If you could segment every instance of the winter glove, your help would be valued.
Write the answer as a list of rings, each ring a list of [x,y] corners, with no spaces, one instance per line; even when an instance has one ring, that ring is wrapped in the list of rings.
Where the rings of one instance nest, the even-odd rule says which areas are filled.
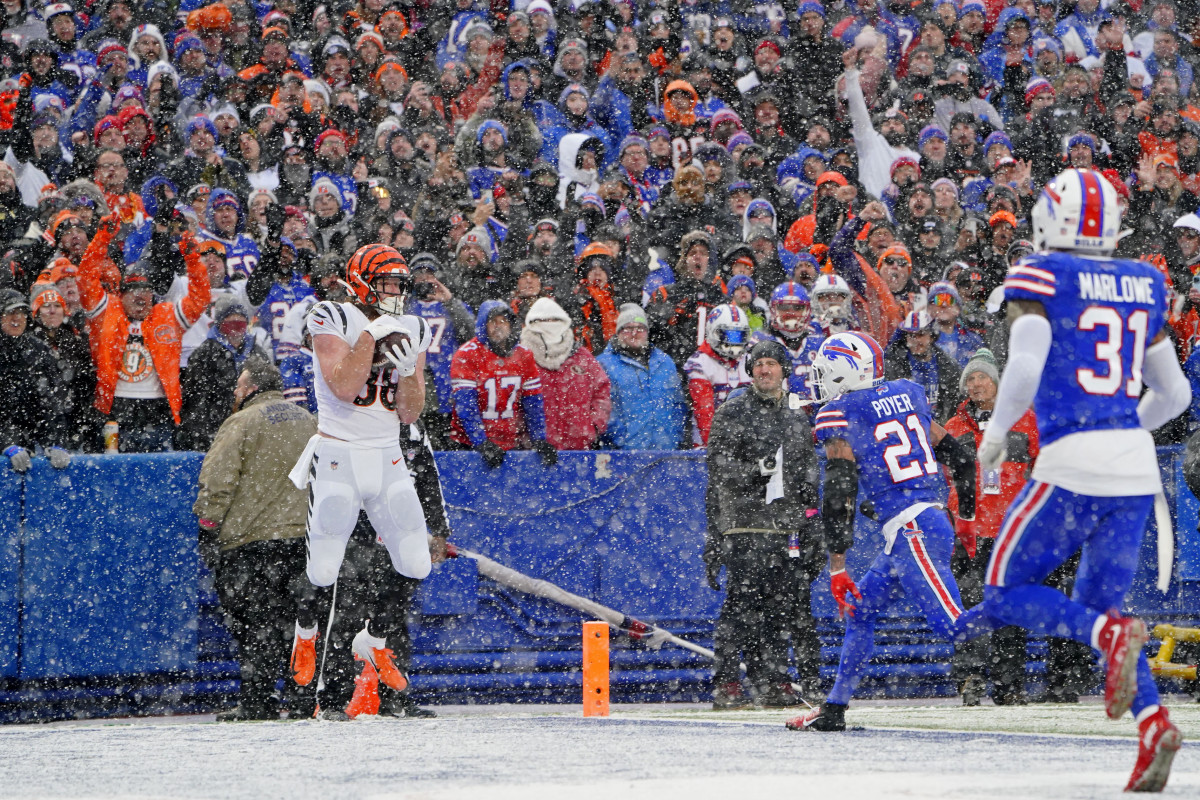
[[[977,460],[983,473],[1000,469],[1006,455],[1006,436],[999,441],[990,440],[985,434],[979,446]]]
[[[483,460],[488,469],[494,469],[500,466],[504,461],[507,452],[490,440],[487,440],[474,448],[480,453]]]
[[[395,344],[383,350],[383,354],[394,366],[400,377],[409,377],[415,374],[419,352],[415,344],[410,337],[402,340],[399,344]]]
[[[869,500],[865,500],[860,503],[859,509],[861,514],[871,520],[878,521],[878,517],[873,502]]]
[[[211,572],[216,574],[220,565],[220,550],[218,538],[219,527],[208,527],[203,522],[199,525],[198,536],[198,546],[201,559]]]
[[[717,591],[721,591],[720,577],[721,565],[719,561],[706,562],[706,573],[707,583],[710,589]]]
[[[64,469],[71,463],[72,457],[68,451],[58,447],[51,447],[46,450],[51,466],[55,469]]]
[[[401,323],[399,319],[390,315],[383,315],[366,324],[365,331],[373,337],[377,342],[385,337],[394,333],[410,333]]]
[[[862,597],[855,584],[846,570],[842,569],[831,574],[831,590],[838,607],[838,613],[839,619],[846,615],[853,617],[856,606],[846,599],[846,593],[848,592],[861,601]]]
[[[13,445],[3,451],[3,455],[7,456],[10,460],[10,465],[13,471],[22,474],[26,473],[32,466],[32,457],[30,451],[17,445]]]
[[[558,460],[558,451],[551,443],[544,439],[534,441],[532,445],[533,449],[539,456],[545,466],[550,467],[555,465]]]
[[[277,241],[282,237],[285,219],[285,212],[281,206],[273,203],[266,208],[265,213],[267,233],[267,239],[273,241]]]

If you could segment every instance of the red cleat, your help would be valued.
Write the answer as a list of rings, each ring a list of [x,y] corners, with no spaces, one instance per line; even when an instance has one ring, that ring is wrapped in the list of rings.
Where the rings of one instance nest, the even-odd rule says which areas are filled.
[[[1139,749],[1137,762],[1125,790],[1132,792],[1161,792],[1166,785],[1173,759],[1181,746],[1183,738],[1181,732],[1170,720],[1166,709],[1161,707],[1156,712],[1139,723]]]
[[[355,678],[355,691],[345,710],[346,715],[354,719],[361,715],[378,715],[380,703],[378,691],[379,678],[376,670],[370,663],[364,662],[360,675]],[[359,657],[355,656],[355,661],[363,661]]]
[[[315,629],[310,637],[303,636],[302,631],[297,624],[294,638],[290,664],[295,683],[300,686],[308,686],[315,676],[316,666],[316,656],[315,645],[318,634]]]
[[[1098,637],[1102,656],[1106,662],[1105,706],[1107,715],[1112,719],[1119,719],[1129,710],[1137,690],[1137,665],[1139,655],[1148,638],[1145,624],[1138,618],[1119,618],[1110,616]]]

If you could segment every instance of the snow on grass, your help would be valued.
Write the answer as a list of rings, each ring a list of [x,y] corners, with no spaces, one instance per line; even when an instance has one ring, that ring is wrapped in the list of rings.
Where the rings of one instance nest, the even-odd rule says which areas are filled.
[[[363,719],[351,723],[301,722],[215,724],[210,717],[103,720],[0,727],[0,798],[162,798],[287,798],[406,800],[624,798],[751,800],[767,798],[1119,798],[1135,756],[1131,721],[1108,723],[1099,705],[964,708],[946,703],[861,703],[851,707],[849,722],[866,728],[841,734],[794,733],[782,728],[788,711],[712,712],[701,706],[615,706],[609,719],[583,719],[579,706],[486,706],[441,708],[436,720]],[[1187,744],[1177,760],[1167,796],[1200,797],[1200,748]],[[1186,733],[1200,740],[1200,707],[1179,702],[1172,707]]]

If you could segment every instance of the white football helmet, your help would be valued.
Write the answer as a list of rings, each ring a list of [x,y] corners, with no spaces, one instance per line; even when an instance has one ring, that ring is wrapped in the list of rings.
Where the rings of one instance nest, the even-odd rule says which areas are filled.
[[[832,335],[823,342],[811,365],[811,383],[815,400],[820,403],[829,402],[848,392],[875,386],[884,381],[884,356],[879,344],[868,334],[848,331]]]
[[[1116,248],[1121,222],[1116,190],[1099,172],[1088,169],[1067,169],[1046,185],[1031,212],[1034,248],[1038,250],[1050,249],[1102,255],[1109,255]]]
[[[819,274],[816,279],[810,293],[813,316],[831,331],[838,332],[854,327],[851,323],[852,312],[850,288],[844,279],[834,274]]]
[[[734,304],[722,304],[712,309],[707,316],[705,335],[706,341],[718,355],[731,359],[739,358],[747,345],[750,335],[749,321],[745,313]]]

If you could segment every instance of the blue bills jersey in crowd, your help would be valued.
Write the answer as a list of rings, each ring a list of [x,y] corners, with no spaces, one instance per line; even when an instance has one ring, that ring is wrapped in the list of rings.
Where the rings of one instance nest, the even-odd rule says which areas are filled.
[[[274,357],[278,363],[289,353],[295,350],[295,345],[280,344],[286,316],[293,307],[310,297],[315,297],[315,293],[306,279],[299,274],[294,272],[288,284],[274,283],[257,313],[259,324],[268,333]]]
[[[916,503],[937,503],[941,501],[940,487],[943,480],[933,451],[930,430],[933,414],[924,392],[918,384],[908,380],[882,382],[879,386],[849,392],[827,403],[815,417],[814,433],[820,445],[833,438],[845,439],[853,450],[859,478],[859,497],[872,501],[880,522],[890,519]]]
[[[412,300],[409,304],[409,313],[424,319],[430,328],[432,337],[431,343],[426,355],[426,363],[432,373],[437,393],[440,413],[450,414],[452,410],[450,367],[454,354],[462,343],[458,339],[450,314],[442,302]]]
[[[1052,344],[1034,402],[1042,448],[1071,433],[1095,430],[1140,428],[1137,407],[1142,388],[1142,366],[1145,350],[1164,325],[1165,283],[1159,271],[1148,262],[1092,258],[1061,252],[1050,252],[1028,255],[1009,270],[1004,283],[1005,300],[1032,300],[1043,304],[1052,329]]]
[[[283,383],[283,393],[285,399],[307,408],[313,414],[317,414],[317,402],[313,383],[314,379],[313,356],[311,352],[305,349],[295,349],[280,360],[279,367]]]
[[[800,342],[798,347],[793,349],[794,342],[782,336],[774,334],[767,330],[761,330],[754,333],[749,342],[748,350],[758,343],[764,341],[776,341],[784,347],[792,358],[792,368],[788,376],[788,391],[807,399],[813,396],[811,388],[811,366],[824,338],[821,328],[815,323],[809,322],[809,333]]]

